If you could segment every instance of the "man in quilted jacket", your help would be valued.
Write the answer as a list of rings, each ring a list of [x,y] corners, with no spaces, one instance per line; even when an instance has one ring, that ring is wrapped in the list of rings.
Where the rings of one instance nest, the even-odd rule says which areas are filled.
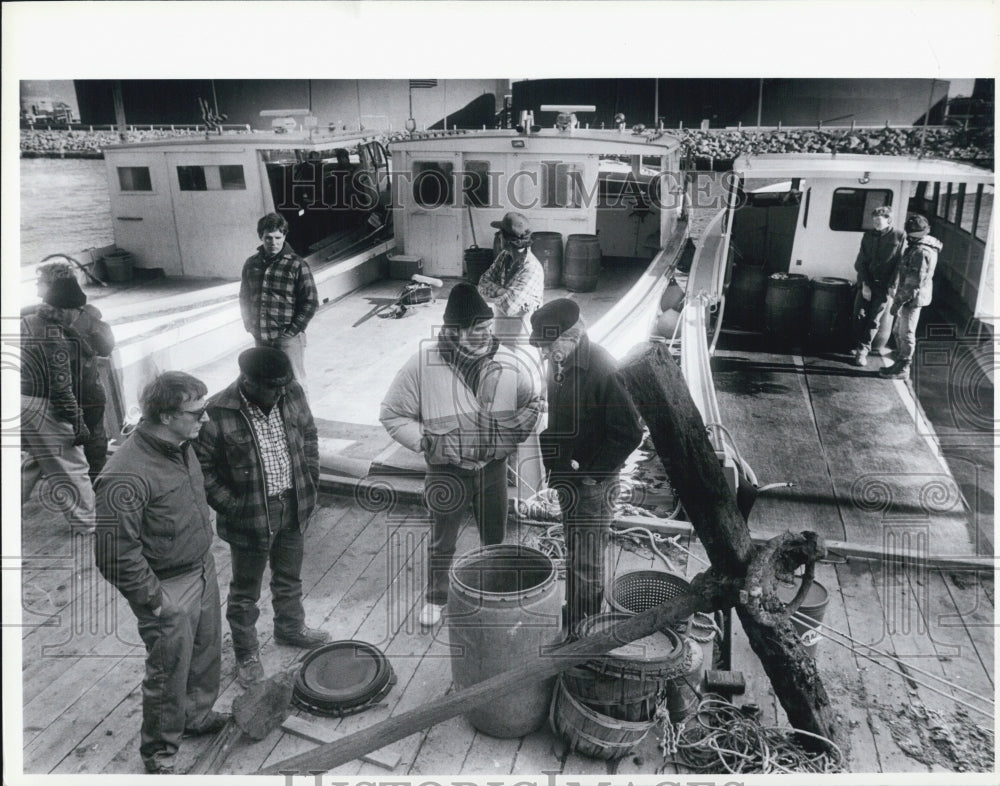
[[[483,545],[501,544],[506,528],[508,490],[506,476],[506,460],[531,433],[543,408],[540,386],[515,352],[501,344],[493,333],[493,312],[474,286],[461,281],[451,290],[444,315],[444,325],[437,339],[426,341],[397,374],[381,405],[380,421],[394,440],[423,456],[427,464],[424,496],[434,523],[428,549],[428,582],[419,624],[429,628],[438,622],[448,595],[448,576],[461,523],[471,503]]]

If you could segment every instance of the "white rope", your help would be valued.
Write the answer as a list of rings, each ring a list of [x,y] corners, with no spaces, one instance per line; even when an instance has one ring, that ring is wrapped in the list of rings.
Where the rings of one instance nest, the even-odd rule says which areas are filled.
[[[632,532],[641,532],[648,536],[652,550],[663,560],[670,572],[677,574],[681,573],[678,569],[667,556],[660,551],[656,544],[657,535],[647,528],[641,527],[631,527],[626,529],[616,530],[613,534],[616,536],[625,535]],[[677,545],[674,538],[664,537],[663,539],[675,546]]]

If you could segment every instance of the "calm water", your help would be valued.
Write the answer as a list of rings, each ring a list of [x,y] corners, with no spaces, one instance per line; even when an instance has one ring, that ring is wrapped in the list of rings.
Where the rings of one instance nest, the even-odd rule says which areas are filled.
[[[50,159],[20,159],[20,207],[21,265],[33,264],[54,253],[74,254],[87,247],[108,245],[113,242],[113,235],[104,160]]]

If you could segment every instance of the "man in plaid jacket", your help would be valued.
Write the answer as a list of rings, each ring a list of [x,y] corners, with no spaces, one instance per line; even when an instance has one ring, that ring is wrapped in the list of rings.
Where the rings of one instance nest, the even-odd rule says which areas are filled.
[[[496,335],[506,343],[517,343],[518,336],[526,336],[530,331],[528,320],[531,314],[543,304],[544,272],[541,264],[530,249],[532,233],[526,217],[519,213],[509,211],[501,221],[491,222],[491,226],[498,229],[500,240],[500,250],[493,263],[481,276],[478,286],[479,294],[488,299],[492,299],[496,320]]]
[[[254,337],[257,346],[269,346],[282,350],[289,358],[294,375],[305,391],[306,375],[304,363],[305,329],[318,308],[318,293],[309,265],[293,251],[286,241],[289,226],[283,216],[271,212],[258,221],[257,232],[261,242],[256,254],[247,259],[242,270],[239,300],[245,329]]]
[[[231,546],[232,572],[226,615],[232,631],[237,680],[244,686],[264,678],[255,625],[259,615],[258,602],[265,565],[270,565],[275,638],[278,643],[310,649],[329,640],[327,632],[306,627],[302,599],[301,569],[304,551],[304,534],[316,505],[319,474],[318,438],[315,423],[300,385],[292,376],[288,356],[272,347],[262,347],[245,350],[239,357],[240,377],[229,386],[210,398],[206,404],[210,420],[203,428],[195,447],[205,478],[205,488],[209,504],[216,510],[218,535]]]

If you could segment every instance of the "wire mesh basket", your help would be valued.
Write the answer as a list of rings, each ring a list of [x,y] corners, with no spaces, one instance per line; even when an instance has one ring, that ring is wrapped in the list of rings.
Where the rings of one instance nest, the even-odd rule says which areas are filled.
[[[642,570],[623,574],[614,578],[608,603],[614,610],[630,614],[639,614],[668,600],[682,596],[690,591],[690,583],[681,577],[663,571],[651,570]]]

